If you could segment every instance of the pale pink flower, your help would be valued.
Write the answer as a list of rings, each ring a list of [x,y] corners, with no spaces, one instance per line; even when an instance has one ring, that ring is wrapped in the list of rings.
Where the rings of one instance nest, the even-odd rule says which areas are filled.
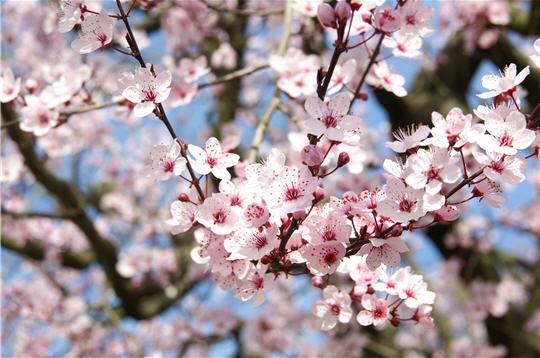
[[[348,94],[344,92],[331,99],[328,105],[315,96],[311,96],[307,97],[304,106],[311,118],[304,122],[304,126],[307,132],[316,136],[324,135],[330,140],[338,142],[344,142],[353,144],[358,142],[359,136],[356,131],[361,125],[361,118],[347,114],[350,106],[350,98]]]
[[[424,191],[414,189],[406,185],[400,180],[396,178],[390,177],[386,185],[384,185],[383,190],[386,194],[386,198],[379,203],[377,211],[378,214],[389,218],[395,222],[406,223],[412,220],[416,220],[425,214],[423,202],[423,197]]]
[[[430,130],[428,126],[424,125],[421,125],[417,128],[412,127],[404,130],[400,128],[395,132],[393,134],[396,140],[392,142],[386,142],[386,146],[398,153],[404,153],[410,150],[415,151],[418,147],[426,144],[426,138],[430,135]]]
[[[366,263],[370,270],[375,270],[382,264],[392,267],[398,267],[401,261],[400,253],[410,251],[406,245],[401,239],[400,237],[391,237],[387,239],[370,238],[370,243],[363,245],[357,255],[366,255]]]
[[[392,49],[392,54],[397,57],[406,58],[417,58],[423,55],[420,50],[422,46],[422,40],[420,36],[414,34],[401,32],[395,32],[392,37],[386,37],[383,41],[383,45],[388,48]]]
[[[352,230],[352,228],[345,216],[340,214],[336,210],[327,211],[319,213],[317,211],[313,213],[304,221],[305,232],[303,236],[306,241],[313,245],[317,245],[327,243],[332,243],[337,242],[348,243]]]
[[[512,111],[508,114],[503,112],[507,107],[503,106],[499,106],[493,110],[486,107],[480,106],[475,114],[484,120],[486,131],[490,134],[482,134],[477,139],[477,144],[483,149],[487,151],[491,151],[509,155],[515,155],[518,150],[526,149],[534,142],[535,136],[535,132],[526,128],[526,118],[522,113],[516,110]]]
[[[346,250],[344,244],[339,242],[330,243],[318,245],[314,245],[308,244],[299,249],[301,255],[311,273],[314,275],[322,276],[334,273],[337,269],[341,261],[345,256]]]
[[[32,132],[37,136],[41,136],[47,133],[52,128],[58,124],[59,112],[55,108],[51,108],[47,96],[43,95],[45,91],[38,96],[34,95],[29,95],[25,97],[26,104],[21,111],[21,121],[19,125],[23,131]]]
[[[385,6],[376,10],[373,16],[372,22],[374,27],[379,31],[385,33],[389,33],[399,30],[403,23],[403,17],[401,11],[400,11],[389,6]]]
[[[424,7],[422,0],[408,0],[405,4],[398,9],[403,19],[399,32],[416,34],[424,38],[432,35],[434,31],[432,27],[427,23],[432,19],[435,10],[431,7]]]
[[[334,72],[331,79],[327,93],[328,95],[332,95],[336,93],[340,90],[351,81],[356,72],[357,63],[355,59],[348,59],[345,63],[336,65]]]
[[[356,318],[359,324],[363,326],[368,326],[373,324],[375,326],[379,326],[386,322],[390,318],[390,314],[387,301],[383,299],[379,299],[367,294],[362,296],[362,305],[365,309],[359,312]]]
[[[215,193],[210,197],[205,199],[202,205],[199,206],[196,212],[195,217],[196,220],[216,234],[221,235],[226,235],[232,232],[237,224],[239,223],[240,218],[236,211],[229,205],[229,201],[225,194]]]
[[[527,162],[524,158],[517,156],[510,156],[499,153],[489,151],[484,154],[483,152],[473,152],[473,156],[481,165],[485,165],[484,173],[489,179],[494,180],[500,177],[504,182],[515,185],[525,180],[525,176],[523,173],[527,166]]]
[[[318,56],[312,55],[305,55],[300,49],[289,47],[284,57],[272,55],[269,60],[270,66],[278,73],[279,77],[277,84],[280,89],[294,98],[304,95],[309,95],[314,94],[317,87],[317,72],[320,67],[320,61]]]
[[[60,0],[60,17],[58,25],[58,29],[60,33],[65,33],[71,30],[74,26],[82,21],[83,15],[82,10],[86,5],[84,0]]]
[[[492,206],[496,208],[500,208],[503,201],[504,203],[504,197],[501,195],[502,191],[500,185],[489,179],[485,179],[487,180],[483,180],[476,185],[473,190],[473,194],[476,196],[481,196],[480,200],[484,199]]]
[[[198,86],[180,79],[180,80],[174,82],[171,87],[171,95],[170,99],[167,103],[172,107],[184,106],[192,102],[196,95],[198,91]]]
[[[410,271],[410,267],[406,267],[398,270],[394,275],[394,279],[397,283],[397,293],[399,297],[404,300],[404,303],[407,307],[415,309],[424,304],[431,305],[433,304],[436,296],[434,292],[428,290],[426,283],[421,275],[413,275]]]
[[[313,176],[307,167],[303,166],[299,169],[295,167],[285,167],[283,171],[279,177],[271,183],[267,190],[263,194],[269,208],[277,210],[283,213],[291,213],[305,209],[306,205],[310,204],[314,198],[313,194],[317,187],[317,178]]]
[[[267,266],[260,263],[256,266],[251,265],[251,268],[245,278],[241,280],[241,285],[236,290],[235,297],[243,301],[253,299],[253,307],[257,307],[265,301],[265,295],[263,290],[268,291],[272,290],[273,284],[276,277],[272,274],[266,273]]]
[[[405,81],[405,77],[399,74],[392,72],[388,65],[385,61],[380,61],[373,66],[373,75],[371,78],[374,83],[373,85],[383,87],[386,91],[394,93],[397,97],[402,97],[407,95],[407,92],[404,87]]]
[[[21,90],[21,78],[15,78],[11,69],[7,68],[2,71],[2,76],[0,76],[0,102],[3,103],[11,102],[13,100],[20,94]]]
[[[431,116],[433,125],[431,129],[432,138],[429,143],[438,147],[446,148],[450,146],[457,148],[462,148],[465,144],[475,142],[479,135],[483,134],[485,130],[481,123],[472,124],[472,115],[470,114],[465,115],[460,108],[454,107],[449,111],[447,116],[445,117],[439,113],[434,111]]]
[[[189,230],[194,226],[196,222],[195,217],[197,206],[191,202],[187,202],[176,200],[170,206],[171,217],[164,222],[170,227],[170,232],[174,235],[179,234],[185,232]]]
[[[114,28],[117,20],[111,17],[107,14],[106,10],[102,9],[99,14],[88,13],[82,22],[81,26],[81,30],[77,38],[70,44],[73,49],[81,54],[89,53],[104,47],[112,41]]]
[[[269,253],[276,245],[278,230],[277,226],[271,225],[270,227],[254,228],[240,228],[227,235],[227,236],[224,242],[224,247],[231,255],[227,258],[230,260],[241,259],[254,260],[258,260]]]
[[[193,59],[187,58],[183,58],[181,59],[175,72],[181,79],[191,84],[210,72],[210,68],[208,66],[206,56],[202,55]]]
[[[489,91],[476,95],[480,98],[488,98],[495,97],[500,95],[504,97],[510,96],[515,92],[518,85],[521,84],[530,73],[529,66],[526,67],[517,74],[516,64],[512,63],[504,69],[504,73],[499,76],[490,74],[482,77],[482,86],[491,91]]]
[[[530,55],[530,58],[534,65],[538,68],[540,68],[540,38],[539,38],[535,40],[533,45],[534,53],[535,54]]]
[[[309,1],[295,1],[293,4],[293,9],[297,12],[305,16],[309,17],[313,17],[317,16],[318,7],[322,2],[323,4],[323,0],[311,0]]]
[[[154,179],[154,181],[162,181],[167,180],[173,175],[181,175],[187,164],[187,160],[183,157],[179,157],[180,153],[180,146],[177,141],[173,141],[171,145],[162,144],[154,145],[151,151],[145,161],[145,177]]]
[[[348,293],[337,289],[334,285],[328,285],[323,291],[324,300],[317,300],[311,307],[312,313],[317,317],[322,330],[326,331],[335,327],[338,321],[342,323],[348,323],[351,319],[353,313],[351,307],[351,298]]]
[[[222,68],[230,70],[234,69],[237,63],[237,54],[232,46],[227,42],[222,42],[219,46],[212,54],[210,61],[214,68]]]
[[[224,152],[218,139],[213,136],[206,141],[205,150],[197,146],[190,144],[188,146],[189,153],[193,156],[195,160],[191,162],[193,168],[197,173],[205,175],[212,173],[216,178],[223,179],[230,179],[231,175],[227,169],[237,164],[240,158],[238,154]]]
[[[155,77],[151,71],[152,65],[147,63],[147,67],[138,68],[131,80],[133,82],[122,91],[122,96],[131,102],[136,104],[133,110],[134,115],[138,117],[143,117],[153,112],[157,105],[167,99],[171,90],[170,86],[172,77],[170,71],[166,70],[159,72]],[[124,82],[129,82],[129,80],[124,80]]]

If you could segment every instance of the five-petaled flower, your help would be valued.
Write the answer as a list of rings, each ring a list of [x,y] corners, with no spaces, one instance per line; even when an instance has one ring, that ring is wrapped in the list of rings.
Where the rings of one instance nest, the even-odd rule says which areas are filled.
[[[226,168],[236,165],[240,158],[238,154],[224,152],[221,147],[221,145],[217,138],[211,137],[206,142],[205,150],[197,146],[190,144],[188,146],[189,153],[195,158],[191,163],[195,171],[200,174],[205,175],[212,173],[216,178],[223,179],[230,179],[231,175]]]
[[[99,14],[88,14],[84,19],[81,25],[81,31],[77,39],[76,39],[70,44],[73,49],[81,54],[89,53],[104,47],[112,41],[114,28],[117,20],[109,16],[103,8]]]
[[[157,105],[167,99],[171,90],[171,84],[172,76],[170,71],[166,70],[159,72],[155,76],[151,70],[152,65],[147,63],[146,67],[142,67],[136,70],[135,74],[130,80],[133,82],[122,91],[122,96],[131,102],[136,103],[136,104],[133,110],[134,115],[138,117],[143,117],[153,112]]]

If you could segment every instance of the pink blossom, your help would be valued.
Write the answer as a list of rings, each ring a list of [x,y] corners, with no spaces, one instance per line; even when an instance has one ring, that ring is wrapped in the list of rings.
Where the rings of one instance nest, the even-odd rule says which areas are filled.
[[[374,270],[378,268],[382,264],[384,264],[394,268],[399,266],[401,259],[400,253],[407,252],[409,250],[405,243],[398,237],[391,237],[387,239],[382,239],[374,238],[370,239],[370,243],[363,245],[357,255],[366,255],[366,263],[369,269]]]
[[[143,117],[153,112],[156,107],[156,105],[168,98],[171,90],[170,86],[172,77],[171,73],[167,70],[159,72],[154,76],[150,69],[152,65],[147,63],[147,67],[141,67],[136,70],[134,75],[131,79],[132,83],[125,88],[122,92],[122,96],[131,102],[136,104],[133,110],[134,115],[138,117]]]
[[[432,27],[428,23],[433,17],[435,9],[431,7],[424,7],[422,0],[408,0],[405,4],[398,9],[403,19],[403,22],[399,31],[403,33],[408,33],[418,35],[424,38],[432,35],[434,31]]]
[[[335,327],[338,321],[342,323],[348,323],[352,317],[351,298],[346,292],[339,290],[334,285],[328,285],[323,291],[324,300],[319,300],[313,303],[311,310],[313,314],[317,317],[322,330],[329,330]]]
[[[337,211],[328,209],[328,206],[324,206],[326,210],[321,210],[320,214],[317,210],[304,221],[304,226],[305,230],[304,235],[305,240],[314,245],[337,242],[348,243],[352,230],[352,229],[346,217],[338,212]]]
[[[300,253],[308,268],[313,275],[323,276],[329,274],[331,274],[336,271],[341,261],[345,256],[346,250],[344,244],[339,242],[330,243],[330,242],[325,244],[315,245],[307,244],[300,249]]]
[[[197,209],[196,205],[190,202],[186,202],[177,200],[170,205],[170,210],[172,217],[166,220],[165,223],[170,226],[170,230],[173,235],[185,232],[191,229],[195,223],[195,214]]]
[[[10,102],[19,96],[21,92],[21,78],[15,78],[11,69],[7,68],[2,71],[2,76],[0,76],[0,103],[6,103]]]
[[[490,74],[482,77],[482,86],[491,91],[489,91],[476,95],[480,98],[488,98],[495,97],[500,95],[504,97],[512,95],[516,90],[516,87],[524,81],[524,79],[530,74],[529,66],[526,67],[517,74],[516,64],[512,63],[504,69],[504,73],[499,76]]]
[[[394,275],[394,278],[397,283],[397,293],[399,297],[404,300],[404,303],[407,307],[415,309],[424,304],[429,305],[433,305],[435,298],[435,293],[428,290],[427,288],[427,284],[421,275],[413,275],[410,271],[410,267],[400,268]]]
[[[365,309],[359,312],[356,318],[359,324],[366,326],[370,325],[379,326],[386,322],[390,318],[390,314],[387,301],[383,299],[377,299],[371,295],[367,294],[362,296],[362,305]]]
[[[399,129],[395,132],[393,134],[396,140],[392,142],[386,142],[386,146],[398,153],[404,153],[412,149],[414,150],[418,147],[426,144],[427,141],[425,139],[430,135],[430,130],[428,126],[424,125],[421,125],[417,128],[412,127],[407,130]]]
[[[525,180],[525,176],[523,173],[527,166],[526,160],[518,156],[510,156],[499,153],[489,151],[484,154],[483,152],[473,152],[474,158],[481,164],[486,166],[484,173],[489,179],[494,180],[501,177],[503,181],[509,184],[517,184]]]
[[[480,200],[484,199],[492,206],[496,208],[500,208],[503,201],[504,203],[504,197],[501,195],[502,191],[500,185],[493,181],[488,179],[483,180],[476,185],[473,190],[473,194],[476,196],[481,196]]]
[[[401,12],[389,6],[385,6],[376,10],[373,16],[373,25],[378,31],[386,33],[390,33],[398,30],[402,25],[404,21]]]
[[[85,0],[60,0],[60,17],[58,25],[58,29],[60,33],[65,33],[71,30],[76,24],[80,23],[83,17],[83,12],[80,10],[86,6]]]
[[[534,142],[535,136],[535,132],[526,128],[526,118],[521,112],[514,110],[508,113],[505,106],[499,106],[494,110],[481,106],[474,113],[484,120],[486,130],[489,134],[482,134],[477,139],[477,144],[483,149],[487,151],[491,151],[509,155],[515,155],[517,151],[527,148]]]
[[[374,86],[380,86],[386,90],[386,91],[394,93],[397,97],[402,97],[407,95],[407,92],[403,86],[405,83],[405,79],[402,75],[392,72],[386,61],[380,61],[373,66],[373,74],[370,78]]]
[[[384,186],[383,189],[387,197],[378,204],[377,214],[390,218],[393,222],[406,223],[412,220],[416,220],[425,214],[423,202],[423,197],[424,191],[411,188],[398,179],[391,177]]]
[[[481,123],[472,124],[472,115],[470,114],[465,115],[460,108],[454,107],[448,113],[446,117],[435,111],[433,112],[431,117],[433,125],[431,129],[432,138],[429,143],[438,147],[446,148],[450,146],[458,149],[462,147],[466,144],[475,142],[478,136],[484,133],[485,129]]]
[[[191,162],[193,169],[198,173],[204,175],[212,173],[216,178],[223,179],[230,179],[231,175],[227,169],[229,167],[236,165],[240,158],[238,154],[224,152],[218,139],[213,136],[206,141],[205,150],[197,146],[190,144],[188,146],[189,153],[193,156],[195,160]]]
[[[303,166],[299,169],[295,167],[285,167],[282,173],[277,179],[273,181],[263,195],[266,200],[269,207],[283,213],[292,213],[304,209],[314,198],[313,194],[317,186],[317,178],[313,176],[307,167]]]
[[[37,136],[41,136],[47,133],[52,128],[58,124],[59,114],[58,110],[50,107],[50,103],[47,97],[43,91],[39,96],[33,95],[29,95],[25,97],[26,105],[22,108],[21,113],[22,119],[20,123],[20,127],[23,131],[32,132]]]
[[[236,297],[243,301],[253,299],[253,307],[257,307],[265,301],[265,295],[263,290],[271,291],[272,289],[275,278],[273,274],[266,273],[267,266],[259,263],[256,267],[252,265],[248,273],[244,279],[242,279],[240,286],[237,288],[235,296]]]
[[[72,48],[81,54],[89,53],[101,48],[108,44],[112,41],[113,33],[116,22],[116,20],[107,14],[106,10],[102,9],[99,14],[94,14],[90,13],[86,15],[81,25],[81,31],[78,37],[71,44]]]
[[[225,194],[215,193],[210,197],[205,199],[202,205],[199,206],[196,212],[195,217],[196,220],[216,234],[221,235],[225,235],[232,232],[239,221],[239,215],[229,204]]]
[[[235,68],[237,61],[237,54],[232,46],[227,42],[222,42],[216,50],[212,54],[210,61],[213,67],[218,68],[222,68],[230,70]]]
[[[385,37],[383,44],[386,47],[392,49],[392,54],[397,57],[406,58],[417,58],[423,55],[419,50],[422,46],[422,39],[418,35],[407,33],[399,32],[395,32],[392,37]]]
[[[344,92],[331,99],[328,106],[316,96],[309,96],[306,100],[304,106],[311,118],[304,122],[304,126],[308,133],[318,136],[325,135],[329,140],[354,144],[359,140],[359,134],[355,132],[361,126],[361,119],[357,117],[347,114],[350,106],[350,98],[348,94]]]
[[[227,235],[224,244],[225,249],[231,254],[227,259],[234,260],[239,259],[258,260],[269,253],[276,246],[278,231],[277,226],[271,225],[270,227],[257,228],[240,228]]]
[[[278,73],[279,77],[277,84],[280,89],[294,98],[304,95],[309,95],[314,94],[317,85],[316,80],[316,75],[320,65],[320,61],[318,57],[314,55],[305,55],[300,49],[289,47],[284,57],[272,55],[269,60],[270,66]]]
[[[537,68],[540,68],[540,38],[537,38],[534,42],[533,46],[534,52],[534,54],[530,55],[530,58],[531,60]]]
[[[179,157],[180,153],[180,146],[177,141],[173,141],[171,145],[162,144],[154,145],[151,152],[150,152],[145,161],[145,176],[148,178],[152,178],[156,181],[168,180],[172,174],[177,175],[181,175],[186,166],[187,161],[184,157]]]

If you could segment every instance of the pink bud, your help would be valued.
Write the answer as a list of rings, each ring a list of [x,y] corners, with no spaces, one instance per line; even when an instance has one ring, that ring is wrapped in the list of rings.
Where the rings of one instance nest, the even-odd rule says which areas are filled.
[[[312,276],[311,280],[313,285],[314,286],[318,288],[322,288],[324,285],[324,281],[322,277],[320,276]]]
[[[337,28],[336,17],[336,15],[332,6],[326,3],[323,3],[318,6],[318,12],[317,10],[319,22],[325,27],[336,28]]]
[[[321,148],[318,147],[314,145],[306,145],[303,149],[301,153],[302,162],[311,167],[319,167],[322,163],[324,159],[324,154]]]
[[[38,87],[38,83],[35,79],[31,78],[30,78],[25,81],[25,88],[29,91],[27,92],[33,93]]]
[[[350,159],[349,154],[345,152],[340,152],[338,158],[337,167],[341,167],[349,163]]]
[[[314,192],[313,194],[314,198],[312,202],[313,205],[317,204],[319,202],[325,198],[325,192],[323,188],[321,187],[317,187]]]
[[[182,193],[178,195],[177,199],[182,202],[190,202],[190,200],[187,194],[186,193]]]
[[[337,3],[335,10],[336,18],[337,16],[340,26],[341,26],[346,23],[349,18],[350,18],[352,14],[352,10],[350,5],[345,1],[341,1]]]

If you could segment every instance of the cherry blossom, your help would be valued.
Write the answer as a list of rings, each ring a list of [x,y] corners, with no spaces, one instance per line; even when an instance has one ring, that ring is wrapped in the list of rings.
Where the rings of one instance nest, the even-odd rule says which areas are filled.
[[[305,55],[300,49],[290,47],[284,56],[272,55],[269,60],[271,67],[280,75],[277,83],[278,87],[292,97],[298,97],[304,95],[310,95],[315,93],[316,84],[316,74],[320,64],[318,57],[311,55]]]
[[[383,87],[386,90],[395,94],[396,96],[401,97],[407,95],[407,92],[403,86],[405,83],[405,79],[403,76],[392,71],[391,70],[386,61],[381,61],[373,66],[373,74],[371,80],[374,85]]]
[[[64,33],[69,31],[77,24],[81,22],[84,17],[83,13],[81,10],[86,7],[85,0],[61,0],[60,3],[60,13],[61,15],[58,24],[58,28],[59,32]],[[92,6],[99,5],[92,2]]]
[[[404,153],[412,149],[413,151],[420,146],[430,143],[424,140],[430,135],[430,127],[421,124],[418,128],[411,128],[407,130],[400,129],[392,134],[395,137],[396,141],[390,142],[386,142],[386,146],[390,148],[394,151],[398,153]]]
[[[432,19],[435,9],[431,7],[423,7],[423,0],[408,0],[404,5],[400,7],[398,11],[400,11],[403,18],[403,22],[398,33],[411,33],[422,37],[423,38],[431,36],[435,30],[429,25],[428,21]]]
[[[322,330],[329,330],[335,327],[338,321],[342,323],[347,323],[351,320],[353,313],[351,306],[351,298],[347,293],[340,290],[336,287],[332,285],[328,285],[323,291],[324,300],[319,300],[313,303],[311,310],[315,316],[319,318],[320,325]]]
[[[391,177],[384,186],[383,189],[387,197],[379,203],[377,209],[378,213],[391,219],[393,222],[406,223],[412,220],[416,220],[425,214],[423,199],[424,191],[415,189],[408,186],[398,179]]]
[[[81,31],[76,39],[71,43],[71,47],[76,51],[82,54],[90,53],[107,45],[112,41],[114,28],[117,20],[109,16],[106,10],[102,9],[98,14],[93,14],[91,13],[85,16],[84,20],[81,25]]]
[[[534,50],[534,54],[530,55],[530,58],[534,65],[538,68],[540,68],[540,38],[539,38],[535,40],[533,46]]]
[[[505,110],[504,106],[500,106],[493,110],[482,106],[475,111],[475,114],[484,120],[486,131],[490,134],[482,134],[477,138],[477,142],[480,147],[487,151],[491,151],[509,155],[515,155],[517,151],[529,147],[533,142],[535,138],[534,131],[527,129],[525,116],[520,112],[516,110],[509,112]]]
[[[191,163],[194,170],[200,174],[205,175],[212,173],[216,178],[223,179],[230,179],[231,175],[227,169],[229,167],[236,165],[240,159],[239,154],[223,152],[219,141],[215,137],[211,137],[206,141],[205,150],[192,144],[188,144],[188,150],[195,160]]]
[[[166,220],[165,223],[170,226],[170,230],[173,235],[185,232],[191,229],[196,223],[195,219],[195,215],[197,207],[194,203],[176,200],[170,205],[170,210],[172,217]]]
[[[167,99],[170,93],[171,89],[170,85],[172,76],[169,70],[159,71],[155,77],[150,68],[153,68],[151,64],[147,64],[146,67],[141,67],[136,70],[134,75],[129,76],[131,82],[122,92],[122,96],[131,102],[136,104],[133,110],[134,115],[138,117],[143,117],[153,112],[157,105]]]
[[[35,95],[29,95],[25,97],[26,105],[21,109],[22,120],[20,123],[20,128],[25,131],[32,132],[37,136],[41,136],[47,133],[58,124],[59,116],[59,111],[53,107],[49,107],[51,103],[48,100],[49,96],[44,91],[39,96]]]
[[[408,58],[417,58],[423,54],[419,51],[422,45],[422,40],[420,36],[408,33],[401,32],[397,32],[391,37],[386,37],[383,41],[383,45],[389,48],[393,49],[392,54],[397,57]]]
[[[269,228],[262,228],[262,231],[257,228],[241,228],[227,235],[224,244],[226,250],[231,253],[228,259],[233,260],[239,259],[258,260],[269,253],[276,245],[278,234],[278,227],[272,224]]]
[[[318,97],[312,96],[307,97],[304,107],[311,118],[304,122],[304,126],[307,132],[317,136],[324,135],[330,140],[338,142],[343,142],[352,144],[357,143],[359,136],[355,131],[361,124],[361,119],[357,117],[347,114],[349,109],[350,99],[348,93],[340,93],[335,98],[331,99],[328,105],[324,104]]]
[[[518,156],[509,156],[499,153],[487,151],[486,154],[479,152],[473,152],[474,158],[481,164],[486,166],[484,173],[490,180],[496,180],[500,177],[505,182],[509,184],[517,184],[525,180],[525,176],[522,172],[526,169],[527,163],[525,159]]]
[[[435,293],[428,290],[427,288],[427,284],[421,275],[415,275],[410,273],[410,267],[399,269],[394,275],[394,279],[397,283],[396,290],[399,297],[404,300],[404,303],[407,307],[415,309],[422,305],[430,305],[434,303],[435,297]]]
[[[253,299],[253,307],[259,307],[265,300],[265,295],[264,290],[270,291],[272,289],[275,277],[272,274],[266,273],[266,266],[261,264],[256,267],[252,267],[244,280],[243,278],[241,285],[237,289],[235,297],[245,301]]]
[[[229,206],[226,196],[220,193],[217,193],[204,200],[203,204],[198,207],[195,216],[196,220],[216,234],[221,235],[225,235],[231,233],[234,229],[239,217],[238,213]]]
[[[172,174],[179,175],[183,172],[186,166],[187,161],[184,157],[179,157],[180,153],[180,145],[175,140],[171,145],[162,144],[154,145],[151,151],[145,160],[146,172],[145,176],[149,178],[153,178],[155,181],[168,180]]]
[[[489,91],[476,95],[480,98],[491,98],[497,96],[507,97],[508,96],[512,96],[516,90],[517,86],[521,84],[530,72],[529,65],[517,73],[516,64],[512,63],[504,69],[504,73],[499,76],[490,74],[482,77],[482,86],[491,91]]]
[[[390,317],[388,305],[387,301],[383,299],[378,299],[370,295],[363,295],[361,302],[364,310],[360,311],[356,317],[358,323],[364,326],[373,325],[377,327],[385,323]]]
[[[383,264],[393,267],[398,267],[401,261],[400,253],[407,252],[409,250],[405,243],[398,237],[391,237],[387,239],[380,239],[374,238],[370,239],[370,243],[362,246],[362,247],[358,253],[360,255],[366,255],[366,264],[370,270],[374,270]]]
[[[14,74],[10,68],[4,69],[0,78],[0,103],[6,103],[10,102],[19,96],[21,89],[21,78],[15,78]]]
[[[300,210],[304,210],[305,206],[313,200],[313,194],[317,187],[317,178],[313,176],[307,167],[295,168],[297,167],[285,167],[279,178],[278,178],[271,183],[264,195],[264,197],[269,207],[284,213],[292,213]]]
[[[462,147],[466,144],[475,142],[477,137],[485,132],[485,130],[483,125],[479,123],[472,124],[472,114],[467,114],[465,115],[461,109],[457,107],[453,107],[448,113],[446,117],[443,117],[440,113],[433,111],[431,118],[433,125],[431,129],[431,133],[433,137],[429,140],[430,144],[442,148],[448,147],[449,145],[457,149]]]

